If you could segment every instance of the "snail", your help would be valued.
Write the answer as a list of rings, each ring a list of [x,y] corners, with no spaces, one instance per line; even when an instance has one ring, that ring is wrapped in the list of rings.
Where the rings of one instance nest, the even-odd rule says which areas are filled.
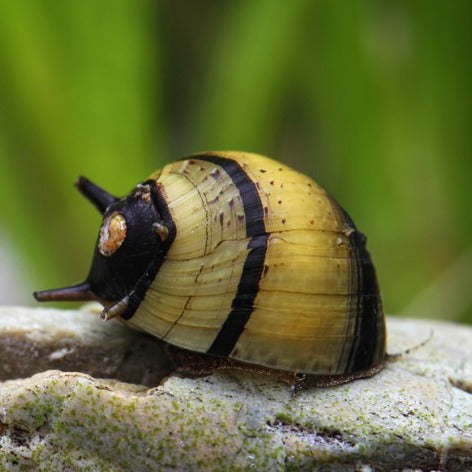
[[[200,366],[207,361],[291,375],[300,380],[312,379],[315,384],[336,384],[372,375],[381,369],[385,360],[385,321],[374,267],[366,247],[366,239],[340,205],[310,178],[272,159],[255,154],[238,152],[206,152],[178,160],[153,173],[122,199],[117,199],[82,176],[76,187],[104,214],[89,274],[83,283],[65,288],[34,292],[37,301],[78,300],[98,300],[104,307],[101,316],[105,320],[117,317],[132,327],[147,332],[174,347],[174,351],[184,353],[184,363],[196,355]]]

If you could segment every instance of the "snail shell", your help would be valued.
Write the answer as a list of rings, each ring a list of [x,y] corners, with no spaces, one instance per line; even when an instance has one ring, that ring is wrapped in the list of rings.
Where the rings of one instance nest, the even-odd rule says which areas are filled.
[[[118,316],[132,327],[145,331],[175,346],[188,350],[280,370],[314,375],[347,376],[381,366],[385,358],[385,324],[374,267],[366,247],[366,239],[356,228],[348,214],[312,179],[278,162],[259,155],[239,152],[207,152],[174,162],[155,172],[120,201],[84,178],[79,179],[78,187],[104,215],[91,269],[85,282],[68,288],[34,293],[37,300],[98,300],[105,305],[103,318]]]

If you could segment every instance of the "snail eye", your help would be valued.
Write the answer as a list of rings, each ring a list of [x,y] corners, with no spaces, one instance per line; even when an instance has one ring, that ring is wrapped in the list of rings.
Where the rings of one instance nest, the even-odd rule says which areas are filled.
[[[122,244],[126,237],[126,221],[124,216],[118,212],[114,212],[105,219],[100,230],[98,248],[100,253],[105,257],[109,257],[115,253]]]

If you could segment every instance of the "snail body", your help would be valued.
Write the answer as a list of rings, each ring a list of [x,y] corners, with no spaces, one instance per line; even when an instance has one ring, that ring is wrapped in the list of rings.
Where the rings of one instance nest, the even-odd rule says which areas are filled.
[[[84,178],[79,179],[78,187],[104,215],[90,272],[85,282],[68,288],[34,293],[37,300],[97,300],[104,304],[103,318],[119,317],[130,326],[147,332],[178,348],[277,370],[320,376],[339,376],[345,378],[379,369],[385,358],[385,324],[374,267],[365,246],[366,241],[345,211],[312,179],[276,161],[259,155],[236,152],[209,152],[188,157],[165,166],[136,187],[128,196],[120,200],[108,194]]]

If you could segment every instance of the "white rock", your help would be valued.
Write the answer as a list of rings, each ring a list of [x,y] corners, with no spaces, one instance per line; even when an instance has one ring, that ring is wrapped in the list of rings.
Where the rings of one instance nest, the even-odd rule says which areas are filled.
[[[287,386],[273,379],[242,372],[218,372],[206,377],[193,379],[171,376],[153,388],[111,380],[101,380],[79,372],[40,371],[51,362],[57,363],[56,368],[68,369],[66,360],[81,350],[83,357],[96,362],[104,345],[113,345],[112,352],[130,348],[124,340],[132,336],[134,346],[143,335],[130,332],[120,325],[100,322],[84,312],[18,309],[22,320],[31,320],[15,331],[11,322],[0,327],[1,344],[10,336],[23,339],[23,356],[6,360],[11,372],[16,372],[15,364],[32,363],[39,373],[33,377],[0,382],[0,470],[86,470],[129,471],[206,470],[331,470],[335,471],[404,470],[472,470],[472,328],[446,323],[392,319],[388,321],[390,354],[419,345],[433,333],[430,340],[408,353],[388,362],[383,371],[373,377],[332,388],[306,390],[293,397]],[[44,352],[50,349],[46,363],[28,359],[29,352]],[[62,346],[57,339],[62,324],[71,344]],[[147,352],[134,362],[149,365],[156,355]],[[9,311],[0,308],[0,319]],[[34,348],[27,350],[28,339]],[[105,366],[116,358],[110,357]]]
[[[11,307],[0,307],[0,380],[21,378],[50,369],[84,372],[97,377],[108,377],[120,380],[154,386],[168,370],[168,364],[163,353],[164,345],[156,339],[129,329],[116,320],[102,322],[92,304],[80,310],[60,310],[39,308]]]

